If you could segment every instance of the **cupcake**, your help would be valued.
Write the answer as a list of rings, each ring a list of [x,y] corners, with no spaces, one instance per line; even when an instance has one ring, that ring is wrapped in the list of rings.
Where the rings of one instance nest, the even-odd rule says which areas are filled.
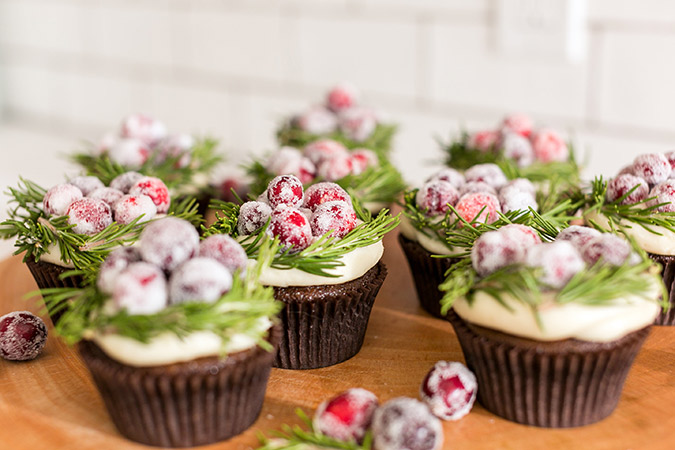
[[[3,239],[16,238],[16,254],[23,253],[27,265],[40,289],[63,287],[80,288],[82,281],[81,271],[98,265],[114,247],[130,244],[137,239],[144,223],[159,215],[171,214],[191,218],[198,222],[199,218],[194,209],[185,209],[186,205],[171,205],[171,198],[167,187],[159,178],[143,176],[135,172],[128,172],[115,177],[108,187],[99,178],[92,176],[80,176],[72,178],[47,190],[32,182],[25,180],[16,188],[10,189],[11,202],[17,205],[9,211],[9,219],[0,224]],[[56,321],[66,304],[47,304],[51,320]]]
[[[70,294],[76,306],[66,312],[57,326],[56,331],[70,343],[78,343],[78,349],[98,389],[113,422],[122,436],[142,444],[166,447],[189,447],[225,440],[244,431],[256,420],[262,406],[267,382],[279,339],[279,329],[275,325],[275,317],[281,305],[275,301],[271,289],[262,287],[257,281],[257,277],[276,249],[267,243],[260,250],[259,265],[247,269],[247,259],[243,248],[232,239],[225,236],[218,242],[199,241],[199,234],[189,222],[175,218],[163,218],[148,225],[142,233],[137,246],[117,249],[103,263],[97,273],[96,283]]]
[[[581,426],[596,422],[610,415],[617,405],[626,376],[660,309],[659,300],[663,287],[656,265],[643,254],[636,253],[627,241],[618,236],[584,227],[570,227],[561,231],[553,242],[532,228],[523,226],[517,233],[505,228],[484,233],[475,241],[470,258],[454,268],[444,283],[443,310],[452,308],[449,317],[460,343],[468,366],[476,375],[478,382],[478,400],[487,410],[508,420],[529,425],[552,428]]]
[[[260,278],[261,283],[274,288],[274,297],[285,305],[280,314],[283,332],[275,366],[287,369],[308,369],[330,366],[344,361],[357,354],[362,345],[372,305],[386,275],[386,268],[380,260],[383,252],[382,237],[397,225],[399,218],[393,218],[384,210],[374,219],[337,184],[326,182],[316,184],[304,189],[301,181],[293,175],[282,175],[273,179],[264,193],[258,199],[241,205],[223,204],[224,208],[215,224],[206,232],[207,236],[222,233],[234,235],[240,241],[253,263],[258,253],[257,248],[267,239],[273,238],[280,243],[281,250]]]
[[[596,179],[588,190],[577,192],[575,200],[580,200],[586,222],[604,231],[618,230],[632,237],[636,242],[651,258],[662,266],[662,277],[668,293],[669,308],[661,312],[654,323],[658,325],[675,325],[675,294],[673,287],[675,280],[675,181],[671,178],[675,161],[675,151],[664,154],[659,153],[639,155],[632,164],[621,170],[619,174],[607,181],[600,178]]]

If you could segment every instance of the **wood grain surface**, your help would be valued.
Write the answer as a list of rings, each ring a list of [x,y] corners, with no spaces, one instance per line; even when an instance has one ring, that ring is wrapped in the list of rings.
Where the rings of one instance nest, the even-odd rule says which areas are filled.
[[[249,449],[257,446],[256,433],[278,429],[282,423],[299,423],[293,411],[299,406],[310,414],[322,400],[350,387],[363,387],[376,393],[382,402],[398,396],[417,397],[419,386],[426,373],[437,360],[464,360],[450,323],[430,317],[419,307],[409,271],[393,232],[385,241],[385,261],[390,272],[375,303],[362,351],[351,360],[332,367],[305,371],[272,370],[263,410],[257,422],[245,433],[228,441],[204,447],[211,449]],[[444,423],[445,449],[521,449],[586,448],[610,449],[675,448],[675,327],[654,327],[629,374],[620,403],[613,415],[599,423],[581,428],[560,430],[542,429],[515,424],[496,417],[478,405],[461,421]],[[76,352],[51,334],[42,356],[33,361],[20,363],[0,360],[0,449],[127,449],[144,447],[124,439],[117,433],[106,412],[86,369]],[[0,315],[15,310],[40,311],[40,302],[24,300],[24,295],[37,287],[18,256],[0,262]]]

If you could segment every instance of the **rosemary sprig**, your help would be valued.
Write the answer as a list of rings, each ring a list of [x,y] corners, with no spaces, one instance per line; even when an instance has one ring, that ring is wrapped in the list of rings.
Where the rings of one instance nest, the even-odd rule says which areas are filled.
[[[363,443],[359,444],[353,441],[340,441],[325,435],[319,431],[314,429],[311,419],[298,407],[296,414],[308,429],[307,431],[299,425],[292,426],[284,424],[281,431],[275,431],[271,433],[272,439],[267,438],[261,434],[258,436],[261,446],[257,450],[302,450],[309,446],[315,446],[321,448],[347,450],[370,450],[372,447],[372,435],[369,431],[365,437]]]

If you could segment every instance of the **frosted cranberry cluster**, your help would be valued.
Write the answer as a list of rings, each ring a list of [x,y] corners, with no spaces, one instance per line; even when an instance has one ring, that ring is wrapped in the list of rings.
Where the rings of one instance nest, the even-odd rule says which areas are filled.
[[[244,203],[240,208],[237,227],[239,234],[244,235],[252,234],[270,220],[267,232],[271,237],[278,237],[283,248],[295,253],[308,247],[316,239],[330,232],[330,236],[342,238],[357,226],[356,214],[352,205],[350,196],[339,185],[329,182],[323,182],[312,185],[305,190],[300,179],[292,175],[281,175],[273,179],[264,193],[259,196],[257,200]]]
[[[124,309],[130,314],[151,314],[159,312],[169,305],[192,301],[205,302],[214,302],[231,289],[234,273],[245,273],[248,259],[245,250],[232,238],[226,235],[213,235],[200,242],[196,229],[189,222],[176,218],[168,217],[149,224],[142,233],[137,247],[121,247],[113,251],[102,264],[97,279],[97,286],[100,291],[110,295],[117,309]]]
[[[480,276],[485,277],[502,268],[516,264],[540,269],[540,282],[547,287],[553,289],[563,288],[575,274],[598,263],[614,266],[623,265],[626,261],[639,262],[638,258],[627,241],[616,235],[608,233],[601,233],[593,228],[578,226],[570,226],[559,233],[556,240],[550,243],[542,243],[540,237],[533,228],[519,224],[510,224],[497,230],[485,233],[476,240],[471,252],[472,266]]]
[[[359,105],[359,94],[356,88],[347,83],[342,83],[331,89],[327,94],[323,104],[313,106],[303,113],[292,118],[291,125],[309,133],[319,135],[327,135],[339,130],[349,139],[358,142],[362,142],[368,139],[376,129],[378,122],[378,117],[372,109]]]
[[[94,150],[97,155],[107,155],[111,161],[131,169],[140,168],[151,156],[154,163],[161,164],[169,158],[177,158],[176,167],[181,168],[187,166],[191,160],[191,151],[195,144],[194,138],[187,134],[169,134],[165,125],[158,120],[143,114],[135,114],[124,118],[118,131],[106,133]]]
[[[342,143],[329,139],[321,139],[307,145],[302,152],[298,149],[287,146],[283,147],[269,157],[265,164],[266,170],[273,175],[291,174],[297,176],[304,185],[318,178],[328,181],[336,181],[350,174],[357,175],[361,173],[369,167],[378,166],[378,157],[373,151],[363,148],[350,151]]]
[[[38,317],[27,311],[17,311],[6,314],[0,317],[0,356],[5,359],[15,361],[23,361],[35,359],[41,352],[46,342],[47,336],[47,329],[43,321]]]
[[[444,168],[427,180],[417,193],[416,204],[428,216],[438,216],[445,215],[451,204],[463,219],[470,222],[475,219],[476,223],[491,223],[498,219],[497,211],[505,213],[517,210],[525,210],[531,207],[536,210],[538,206],[535,197],[535,187],[529,180],[521,178],[509,181],[500,168],[495,164],[487,163],[473,166],[463,174],[453,168]]]
[[[620,203],[625,205],[637,203],[653,197],[647,204],[651,206],[662,205],[657,207],[655,211],[666,212],[675,212],[675,151],[663,154],[659,153],[645,154],[636,157],[632,164],[622,169],[618,175],[609,181],[606,192],[606,201],[613,202],[625,196]]]
[[[567,145],[560,135],[555,131],[550,129],[534,129],[533,119],[523,114],[513,114],[505,118],[496,129],[483,130],[471,133],[467,144],[470,148],[485,152],[502,151],[505,157],[513,159],[519,167],[526,167],[537,161],[546,163],[567,161],[569,157],[569,150]]]
[[[159,178],[144,176],[135,172],[126,172],[113,179],[109,187],[104,186],[103,182],[93,176],[81,176],[70,179],[68,182],[54,186],[47,191],[43,199],[43,209],[49,216],[68,216],[68,223],[73,225],[73,232],[80,234],[93,235],[103,230],[114,221],[121,224],[128,224],[142,215],[142,221],[150,221],[155,215],[167,213],[170,205],[170,195],[167,187]]]

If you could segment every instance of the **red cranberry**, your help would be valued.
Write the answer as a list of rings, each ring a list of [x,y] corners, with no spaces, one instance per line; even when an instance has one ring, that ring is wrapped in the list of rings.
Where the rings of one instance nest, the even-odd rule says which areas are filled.
[[[93,235],[100,232],[110,225],[113,221],[111,208],[108,204],[101,200],[85,197],[70,204],[67,212],[69,225],[74,225],[72,231],[78,234]]]
[[[313,164],[318,165],[325,159],[327,159],[337,155],[349,155],[348,151],[344,145],[336,141],[329,139],[321,139],[308,144],[304,149],[304,156],[310,159]]]
[[[164,162],[170,158],[176,158],[175,167],[180,168],[186,167],[190,164],[191,158],[191,150],[195,144],[195,140],[193,136],[184,133],[180,134],[171,135],[159,143],[154,155],[154,163],[159,164]]]
[[[460,197],[472,193],[487,193],[497,195],[497,190],[488,184],[484,182],[469,182],[462,185],[459,190]]]
[[[535,156],[532,145],[528,139],[520,134],[512,133],[507,133],[502,139],[501,144],[503,155],[507,158],[514,160],[519,167],[526,167],[532,164]]]
[[[271,180],[267,189],[267,195],[270,206],[274,208],[280,205],[285,205],[291,207],[297,207],[303,204],[303,184],[298,178],[292,175],[280,175]]]
[[[307,219],[299,210],[282,205],[272,212],[270,223],[266,233],[272,237],[278,237],[281,245],[285,250],[290,250],[293,254],[306,248],[311,244],[312,238],[312,233],[311,228]]]
[[[331,182],[321,182],[308,187],[305,193],[305,197],[304,206],[313,211],[320,205],[327,202],[341,201],[352,205],[351,198],[343,188],[336,184]]]
[[[113,188],[107,187],[103,187],[95,190],[88,195],[89,198],[97,199],[103,201],[107,204],[112,208],[115,204],[124,194],[122,191]]]
[[[534,137],[532,143],[534,152],[536,159],[544,163],[553,162],[562,162],[567,161],[569,154],[569,150],[567,145],[563,139],[554,130],[540,130]]]
[[[374,412],[372,429],[373,435],[373,450],[435,450],[441,448],[443,441],[443,430],[440,420],[432,414],[424,403],[412,398],[399,397],[391,400],[380,407]]]
[[[544,284],[555,289],[559,289],[565,286],[571,278],[579,272],[585,269],[585,265],[583,260],[579,253],[571,243],[567,241],[558,241],[551,243],[544,243],[530,247],[527,253],[526,260],[527,265],[531,267],[537,267],[543,269],[539,280]]]
[[[531,118],[524,114],[518,114],[512,114],[504,118],[502,124],[502,128],[508,131],[519,134],[525,137],[529,137],[532,132],[533,126],[533,122]]]
[[[108,152],[111,147],[116,143],[119,137],[116,133],[112,132],[108,132],[103,135],[95,146],[92,150],[92,154],[96,156],[100,156]]]
[[[500,190],[509,189],[516,189],[522,191],[527,192],[534,196],[536,195],[536,188],[533,183],[529,180],[525,178],[516,178],[506,183]]]
[[[231,289],[233,279],[229,270],[213,258],[197,257],[187,261],[177,268],[171,275],[169,281],[169,299],[171,304],[183,303],[193,301],[212,303],[216,301]]]
[[[94,176],[79,176],[69,180],[68,183],[73,185],[79,188],[84,196],[89,196],[90,193],[97,189],[105,187],[104,186],[103,182],[98,178]]]
[[[268,159],[266,166],[267,171],[275,175],[294,175],[298,177],[303,184],[312,181],[316,174],[316,168],[310,160],[302,156],[299,150],[292,147],[282,147]]]
[[[336,181],[345,177],[353,172],[353,161],[350,155],[336,155],[330,158],[322,160],[322,161],[317,168],[317,175],[327,181]]]
[[[486,193],[470,193],[461,197],[455,206],[455,208],[459,215],[468,222],[474,222],[474,226],[479,223],[491,223],[498,219],[497,211],[501,210],[499,202],[496,196]]]
[[[142,232],[139,241],[139,251],[144,261],[152,263],[167,271],[171,271],[198,253],[199,243],[199,235],[196,229],[187,221],[172,217],[168,217],[149,223]]]
[[[167,132],[165,125],[159,121],[151,117],[141,114],[134,114],[124,119],[122,123],[120,135],[125,138],[133,138],[138,139],[151,146],[157,143],[166,136]]]
[[[158,214],[167,214],[170,204],[170,195],[167,187],[162,180],[157,177],[143,177],[134,184],[129,191],[129,194],[134,195],[138,195],[142,194],[150,197],[156,206]]]
[[[595,264],[600,260],[607,265],[618,266],[623,265],[631,255],[631,247],[626,240],[616,235],[608,233],[604,233],[591,239],[582,247],[580,252],[585,262],[590,266]]]
[[[541,243],[541,238],[534,228],[521,224],[509,224],[500,228],[499,231],[501,234],[509,239],[516,240],[522,243],[524,246],[529,247]]]
[[[352,85],[348,83],[342,83],[329,90],[326,100],[326,104],[332,111],[339,112],[355,106],[358,102],[359,93],[357,89]]]
[[[497,189],[506,184],[508,180],[502,170],[496,164],[488,163],[483,164],[478,164],[471,167],[465,172],[465,178],[467,183],[472,182],[484,182]]]
[[[253,233],[262,227],[268,220],[272,212],[272,210],[267,203],[256,201],[251,201],[243,204],[240,208],[237,225],[237,230],[240,235],[248,235]]]
[[[167,283],[163,272],[156,265],[143,262],[134,262],[121,271],[114,282],[112,298],[116,306],[121,309],[126,309],[127,313],[133,315],[154,314],[164,309],[167,305]]]
[[[502,213],[507,213],[511,211],[526,211],[530,208],[536,211],[538,209],[538,205],[534,196],[528,192],[519,190],[516,188],[511,188],[509,189],[504,189],[500,190],[499,200],[502,208]]]
[[[334,202],[327,202],[318,206],[311,217],[310,224],[313,236],[322,236],[330,231],[330,235],[337,238],[342,238],[356,227],[356,214],[351,206],[344,202],[336,201]]]
[[[333,133],[337,129],[338,121],[337,117],[333,112],[322,106],[314,106],[294,120],[295,125],[301,129],[311,134],[322,135]]]
[[[220,199],[229,202],[237,202],[237,196],[241,199],[245,199],[250,189],[246,181],[239,177],[235,176],[227,177],[220,181],[217,186]]]
[[[101,264],[97,278],[97,286],[100,291],[108,294],[112,294],[116,280],[120,273],[132,263],[141,261],[141,257],[137,249],[133,247],[119,247],[111,252]]]
[[[490,152],[494,150],[498,142],[499,138],[499,132],[492,130],[485,130],[483,131],[475,132],[469,137],[468,146],[469,148],[478,150],[482,152]]]
[[[656,185],[650,192],[648,198],[655,197],[655,199],[651,200],[647,203],[650,206],[662,205],[655,209],[655,211],[662,212],[675,212],[675,180],[669,179]]]
[[[473,267],[480,276],[484,277],[500,269],[513,264],[524,261],[529,246],[526,240],[513,239],[514,233],[501,233],[500,230],[483,233],[475,242],[471,250],[471,258]]]
[[[671,165],[668,160],[663,154],[657,153],[645,154],[637,156],[633,162],[632,169],[633,175],[640,177],[646,181],[651,187],[668,179],[672,171]]]
[[[669,162],[671,166],[671,169],[675,170],[675,151],[671,151],[664,154],[664,155]]]
[[[449,209],[449,205],[454,206],[459,198],[459,192],[449,182],[441,180],[435,180],[426,183],[417,193],[416,198],[417,207],[425,211],[426,216],[431,216],[444,215]]]
[[[246,271],[248,260],[246,252],[242,246],[234,239],[227,235],[212,235],[203,240],[200,244],[199,251],[200,256],[216,260],[232,273],[238,270],[242,274]]]
[[[125,194],[129,192],[129,191],[138,181],[145,176],[137,172],[130,171],[117,176],[111,181],[110,186],[112,188],[117,189]]]
[[[377,118],[373,111],[369,109],[361,107],[354,107],[341,111],[339,117],[339,123],[340,129],[348,139],[358,142],[362,142],[369,138],[375,130],[377,126]]]
[[[325,435],[341,441],[349,441],[362,442],[366,432],[370,426],[373,414],[378,405],[377,397],[371,392],[361,388],[351,388],[320,404],[314,415],[313,422],[313,428]]]
[[[440,180],[446,181],[453,185],[456,189],[460,189],[466,183],[464,175],[460,172],[455,169],[451,168],[443,168],[425,181]]]
[[[376,154],[372,151],[367,149],[356,149],[351,153],[352,165],[352,172],[354,175],[358,175],[365,171],[369,167],[373,167],[378,165],[378,158]]]
[[[421,386],[420,393],[422,400],[426,403],[433,414],[443,420],[459,420],[470,412],[476,399],[477,387],[477,381],[475,375],[465,366],[458,362],[438,361],[426,376]]]
[[[74,185],[68,184],[59,184],[49,189],[46,193],[43,200],[43,210],[49,215],[62,216],[66,214],[71,203],[83,197],[82,191]]]
[[[617,176],[620,175],[627,174],[634,175],[633,172],[633,166],[632,164],[622,168],[618,173]]]
[[[637,203],[647,198],[649,193],[649,187],[646,181],[633,175],[628,174],[624,174],[618,176],[610,181],[607,186],[606,197],[607,201],[612,202],[617,200],[628,193],[631,189],[636,188],[620,202],[625,205]]]
[[[580,252],[587,242],[596,237],[601,236],[601,233],[596,229],[584,226],[573,225],[562,230],[557,236],[556,241],[569,241]]]
[[[108,152],[108,156],[111,161],[124,167],[135,168],[139,168],[146,162],[150,155],[150,151],[147,145],[140,140],[131,138],[121,139],[112,146]]]
[[[0,354],[4,359],[18,361],[23,361],[35,359],[41,352],[46,342],[47,336],[47,329],[42,319],[27,311],[15,311],[0,317]]]
[[[143,216],[140,222],[146,222],[154,218],[157,213],[157,208],[150,197],[142,194],[136,195],[127,194],[123,196],[115,203],[114,210],[114,215],[115,221],[121,224],[128,224],[142,215]]]

